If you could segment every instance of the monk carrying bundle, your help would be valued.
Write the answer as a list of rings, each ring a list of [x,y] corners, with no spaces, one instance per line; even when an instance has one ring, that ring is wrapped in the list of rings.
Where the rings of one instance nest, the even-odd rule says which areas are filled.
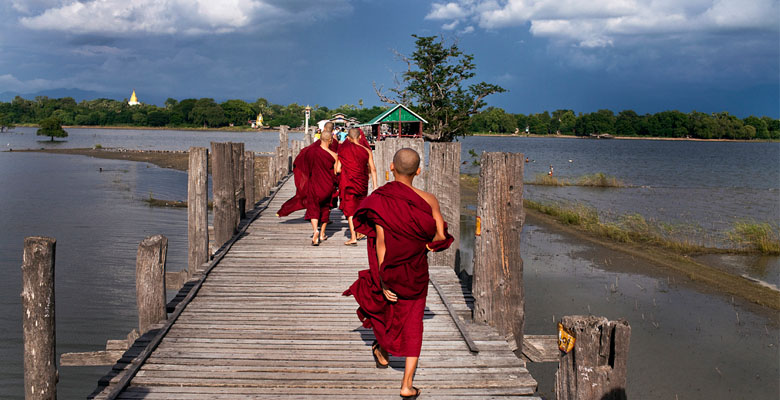
[[[296,193],[292,198],[285,202],[276,215],[281,217],[286,216],[297,210],[306,209],[304,218],[311,222],[313,230],[312,245],[317,247],[320,242],[327,239],[325,231],[330,215],[330,209],[336,194],[336,178],[334,166],[338,155],[332,150],[334,141],[332,134],[333,123],[327,123],[320,139],[303,149],[294,161],[294,174]]]
[[[358,278],[343,294],[354,296],[359,305],[357,313],[364,327],[373,329],[376,340],[372,346],[372,354],[378,368],[386,368],[389,363],[389,353],[397,357],[406,357],[405,370],[400,393],[403,398],[416,399],[421,391],[412,385],[422,345],[423,319],[429,280],[427,252],[445,250],[453,241],[453,237],[447,233],[446,224],[441,215],[437,199],[433,195],[413,187],[411,182],[419,172],[420,155],[415,151],[406,147],[396,153],[390,166],[395,179],[376,190],[362,202],[354,217],[355,230],[368,236],[368,253],[369,269],[360,271]]]
[[[361,144],[361,131],[357,128],[351,128],[348,133],[347,138],[339,147],[335,173],[339,174],[339,207],[348,221],[351,237],[344,245],[357,245],[357,238],[353,221],[353,217],[363,199],[368,195],[368,176],[370,171],[373,187],[377,189],[377,176],[372,152],[370,148]]]

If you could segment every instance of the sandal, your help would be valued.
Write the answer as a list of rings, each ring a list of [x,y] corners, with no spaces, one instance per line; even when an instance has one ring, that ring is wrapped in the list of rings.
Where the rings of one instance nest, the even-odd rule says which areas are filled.
[[[389,364],[389,362],[386,364],[381,364],[376,353],[377,349],[378,351],[379,345],[378,343],[375,339],[371,346],[372,350],[372,355],[376,364],[377,369],[378,368],[382,368],[383,369],[388,368]]]
[[[315,232],[316,233],[312,235],[312,240],[311,245],[314,246],[319,246],[320,242],[319,238],[319,234]],[[316,242],[315,240],[316,238]]]
[[[402,395],[401,394],[401,398],[405,400],[412,400],[416,399],[420,396],[421,392],[421,390],[415,387],[412,388],[417,392],[413,395],[406,396]]]
[[[344,242],[345,246],[356,246],[358,245],[357,242]]]

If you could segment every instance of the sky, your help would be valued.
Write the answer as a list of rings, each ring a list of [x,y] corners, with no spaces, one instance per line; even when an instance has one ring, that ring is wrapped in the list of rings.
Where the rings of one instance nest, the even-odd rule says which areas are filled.
[[[780,116],[780,0],[459,0],[453,1],[377,0],[0,0],[0,91],[26,94],[69,88],[89,91],[92,95],[123,99],[135,88],[141,102],[160,104],[167,98],[263,99],[282,104],[294,103],[336,107],[345,104],[381,105],[372,84],[387,90],[407,67],[394,53],[409,54],[414,50],[414,35],[436,35],[474,55],[477,68],[473,84],[482,81],[503,86],[508,92],[487,97],[488,105],[526,114],[558,109],[593,112],[603,108],[651,113],[667,110],[714,112],[727,111],[739,116],[757,115]]]

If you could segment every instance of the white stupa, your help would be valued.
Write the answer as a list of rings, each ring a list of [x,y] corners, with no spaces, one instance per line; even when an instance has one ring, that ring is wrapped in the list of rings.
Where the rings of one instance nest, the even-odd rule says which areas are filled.
[[[131,97],[129,101],[128,100],[128,105],[132,106],[141,104],[138,100],[134,89],[133,89]]]

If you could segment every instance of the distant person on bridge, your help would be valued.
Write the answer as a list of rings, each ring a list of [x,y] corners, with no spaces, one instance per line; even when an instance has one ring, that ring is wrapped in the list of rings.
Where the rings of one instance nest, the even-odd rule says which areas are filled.
[[[348,219],[351,237],[344,245],[357,245],[357,238],[353,221],[353,217],[361,202],[368,194],[368,177],[370,173],[374,189],[377,188],[377,175],[371,148],[360,144],[361,134],[359,128],[350,128],[346,139],[338,148],[338,160],[336,164],[336,172],[339,176],[339,188],[340,208]]]
[[[292,198],[285,202],[276,214],[281,217],[286,216],[297,210],[306,209],[304,218],[310,221],[313,229],[312,246],[318,246],[320,242],[327,239],[325,231],[328,222],[333,201],[336,195],[336,185],[335,164],[337,157],[336,151],[332,149],[335,141],[332,134],[332,122],[325,126],[320,139],[303,149],[294,161],[294,176],[296,188],[296,193]]]
[[[439,251],[448,248],[453,240],[442,217],[437,199],[433,195],[412,187],[413,178],[420,173],[420,156],[415,150],[404,148],[396,153],[390,166],[395,179],[376,190],[362,202],[354,217],[355,230],[368,236],[368,253],[369,269],[360,271],[358,278],[343,294],[354,296],[359,305],[357,313],[364,327],[373,329],[376,340],[372,346],[372,354],[378,368],[387,368],[389,361],[389,353],[399,357],[406,357],[404,374],[400,393],[403,398],[416,399],[421,391],[412,385],[422,345],[423,321],[429,279],[427,256],[428,251]]]

